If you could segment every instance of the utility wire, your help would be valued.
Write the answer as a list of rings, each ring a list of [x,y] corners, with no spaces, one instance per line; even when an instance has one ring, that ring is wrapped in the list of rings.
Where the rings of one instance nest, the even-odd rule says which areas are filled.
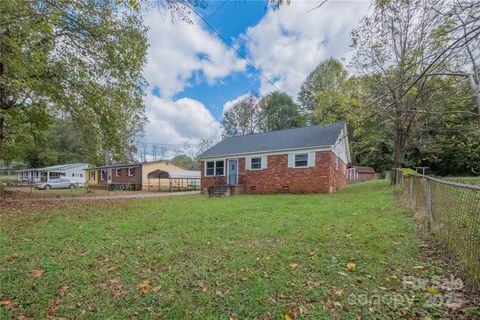
[[[187,2],[183,0],[181,2],[186,6],[202,20],[215,34],[217,34],[220,39],[229,47],[236,52],[238,56],[248,63],[257,73],[261,75],[261,77],[265,80],[277,90],[282,91],[269,79],[256,67],[254,63],[247,58],[237,49],[220,33],[197,11]]]
[[[209,14],[207,18],[209,18],[215,15],[228,1],[229,0],[225,0],[210,14]]]
[[[324,5],[327,1],[328,0],[325,0],[323,1],[317,6],[308,10],[308,12],[311,12],[317,9],[318,9]]]

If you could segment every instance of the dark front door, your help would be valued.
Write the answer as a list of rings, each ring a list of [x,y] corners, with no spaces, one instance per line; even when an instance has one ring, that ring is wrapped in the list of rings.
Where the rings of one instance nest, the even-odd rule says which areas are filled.
[[[238,183],[238,160],[236,159],[234,160],[228,160],[228,184],[230,185],[234,185]]]

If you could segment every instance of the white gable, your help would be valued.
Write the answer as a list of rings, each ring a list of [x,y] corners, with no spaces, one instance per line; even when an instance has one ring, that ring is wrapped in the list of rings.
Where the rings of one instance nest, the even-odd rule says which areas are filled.
[[[332,152],[346,164],[351,162],[350,156],[349,145],[348,134],[347,130],[345,126],[341,131],[338,138],[337,139],[336,143],[332,146]]]

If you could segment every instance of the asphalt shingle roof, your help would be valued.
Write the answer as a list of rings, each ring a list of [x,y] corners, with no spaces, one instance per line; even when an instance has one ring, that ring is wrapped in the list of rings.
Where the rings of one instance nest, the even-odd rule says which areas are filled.
[[[327,125],[320,125],[288,129],[263,133],[258,133],[240,136],[236,136],[227,138],[207,150],[198,157],[200,158],[223,156],[233,154],[251,153],[293,149],[326,146],[334,145],[344,126],[344,122],[340,121]]]

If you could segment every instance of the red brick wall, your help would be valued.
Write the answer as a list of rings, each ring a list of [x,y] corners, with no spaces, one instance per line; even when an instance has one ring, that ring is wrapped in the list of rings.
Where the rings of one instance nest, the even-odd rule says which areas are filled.
[[[130,184],[128,183],[140,184],[142,175],[142,166],[131,166],[134,168],[134,172],[133,176],[128,176],[128,168],[126,167],[117,168],[120,169],[120,175],[118,178],[116,175],[116,168],[112,166],[112,184]],[[101,174],[99,169],[96,174],[98,175],[98,185],[106,186],[108,181],[108,169],[104,169],[105,171],[105,180],[101,180]]]
[[[260,170],[245,170],[245,158],[239,157],[239,168],[240,182],[243,186],[243,193],[283,193],[283,186],[288,186],[288,193],[326,193],[338,190],[346,186],[347,180],[345,174],[343,161],[339,160],[339,169],[335,171],[335,155],[329,151],[316,152],[315,167],[303,168],[288,168],[288,154],[274,155],[268,155],[268,161],[267,168]],[[216,177],[204,177],[204,161],[201,161],[201,184],[202,190],[214,184]],[[226,183],[226,175],[220,178],[222,183]],[[252,190],[252,186],[255,186],[256,190]]]

